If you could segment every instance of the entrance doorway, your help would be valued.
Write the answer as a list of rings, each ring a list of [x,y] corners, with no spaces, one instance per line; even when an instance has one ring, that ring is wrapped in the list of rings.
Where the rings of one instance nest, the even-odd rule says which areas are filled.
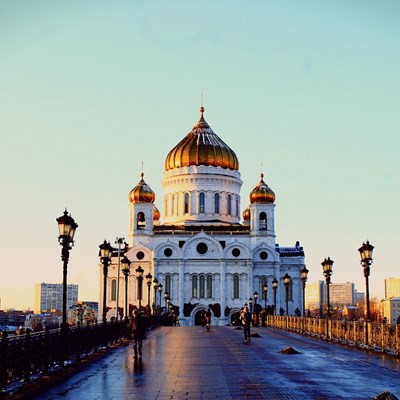
[[[194,324],[195,326],[204,325],[204,321],[205,311],[206,310],[202,309],[198,311],[197,311],[194,318]]]

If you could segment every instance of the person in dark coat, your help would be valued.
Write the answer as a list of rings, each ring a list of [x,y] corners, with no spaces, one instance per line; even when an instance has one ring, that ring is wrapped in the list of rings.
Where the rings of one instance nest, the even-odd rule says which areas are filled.
[[[243,309],[242,313],[241,311],[240,319],[241,319],[244,331],[244,341],[246,342],[250,341],[250,333],[251,315],[247,306],[246,305]]]
[[[130,324],[131,326],[131,330],[133,339],[134,357],[136,358],[139,353],[139,357],[143,356],[142,355],[142,342],[144,338],[145,333],[145,329],[143,321],[137,309],[134,309]]]

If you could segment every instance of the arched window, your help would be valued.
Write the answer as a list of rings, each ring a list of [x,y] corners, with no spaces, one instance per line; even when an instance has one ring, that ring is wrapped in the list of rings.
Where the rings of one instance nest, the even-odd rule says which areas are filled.
[[[142,212],[138,212],[137,217],[137,229],[145,229],[145,214]]]
[[[239,197],[237,195],[236,200],[236,216],[239,217],[240,213]]]
[[[189,194],[187,193],[185,193],[184,198],[184,212],[185,214],[189,213]]]
[[[207,298],[211,298],[213,297],[212,290],[212,275],[207,275]]]
[[[232,214],[232,198],[231,194],[228,194],[227,199],[227,214],[230,215]]]
[[[171,216],[173,216],[175,211],[175,195],[172,195],[172,199],[171,210]]]
[[[199,194],[199,213],[205,213],[205,195],[203,192]]]
[[[200,275],[200,296],[198,297],[202,298],[205,298],[205,277],[204,275]]]
[[[288,301],[292,301],[293,299],[293,282],[294,281],[290,280],[290,283],[288,287]]]
[[[220,212],[220,195],[217,193],[215,193],[214,196],[214,213],[219,214]]]
[[[261,212],[259,216],[259,229],[262,230],[267,230],[267,216],[265,212]]]
[[[265,300],[266,298],[266,293],[264,291],[264,287],[267,283],[267,281],[266,277],[263,277],[261,281],[261,286],[262,300]]]
[[[166,290],[169,294],[171,298],[172,297],[171,290],[171,277],[170,275],[166,275],[165,280],[165,292]]]
[[[198,282],[197,275],[193,275],[192,278],[192,298],[197,298],[198,296]]]
[[[239,298],[239,275],[237,274],[235,274],[233,278],[233,297],[235,298]]]
[[[117,282],[117,280],[116,279],[112,279],[111,282],[111,301],[116,301]]]

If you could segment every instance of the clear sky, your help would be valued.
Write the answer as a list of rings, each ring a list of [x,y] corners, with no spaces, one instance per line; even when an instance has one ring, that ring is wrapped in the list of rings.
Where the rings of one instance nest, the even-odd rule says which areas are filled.
[[[165,155],[189,132],[199,116],[202,89],[204,93],[205,120],[238,155],[242,177],[242,211],[248,204],[248,194],[258,182],[262,161],[266,181],[276,194],[276,222],[277,244],[291,247],[298,239],[305,248],[310,283],[323,279],[321,261],[328,255],[335,261],[332,282],[354,281],[359,292],[366,290],[357,248],[367,239],[376,247],[371,272],[371,296],[383,297],[384,277],[400,277],[397,249],[399,245],[400,163],[399,159],[400,95],[400,3],[396,1],[226,1],[24,1],[4,0],[0,2],[0,127],[1,143],[0,172],[0,241],[1,245],[0,278],[1,308],[32,308],[35,282],[62,282],[62,267],[56,220],[66,206],[79,225],[69,263],[68,282],[79,284],[79,300],[98,300],[99,278],[97,263],[98,245],[106,238],[113,242],[117,236],[128,236],[128,193],[139,180],[143,160],[145,180],[156,193],[156,205],[163,210],[161,183]]]

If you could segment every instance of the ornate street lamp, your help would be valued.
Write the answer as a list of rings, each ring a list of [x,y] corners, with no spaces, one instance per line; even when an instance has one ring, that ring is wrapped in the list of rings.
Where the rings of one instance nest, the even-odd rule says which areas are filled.
[[[119,292],[120,280],[121,260],[121,247],[124,243],[125,245],[125,240],[126,239],[117,237],[114,243],[118,245],[118,259],[117,276],[116,297],[116,308],[115,321],[118,322],[119,314]]]
[[[157,288],[159,295],[159,305],[160,309],[159,311],[161,315],[162,301],[162,292],[163,286],[160,282]]]
[[[273,288],[274,304],[274,315],[276,315],[276,306],[277,294],[278,282],[276,278],[274,278],[274,280],[272,282]]]
[[[268,287],[267,283],[264,283],[263,286],[264,302],[264,308],[266,312],[267,300]]]
[[[167,313],[167,300],[169,299],[169,295],[168,291],[165,291],[164,295],[165,305],[165,309]]]
[[[253,306],[253,300],[251,296],[248,301],[249,301],[250,311],[251,315],[252,314]]]
[[[62,248],[61,254],[61,258],[63,262],[63,277],[62,318],[62,327],[63,332],[66,332],[67,326],[67,269],[69,258],[69,252],[72,248],[74,244],[74,237],[75,231],[78,226],[74,219],[68,213],[66,208],[64,214],[60,217],[56,219],[58,224],[59,232],[58,240]]]
[[[140,267],[142,266],[138,266],[135,271],[136,271],[136,275],[138,288],[139,309],[139,313],[141,316],[141,306],[142,294],[142,290],[143,276],[144,270]]]
[[[99,245],[100,250],[99,252],[100,260],[103,265],[103,305],[102,320],[104,327],[106,324],[106,301],[107,283],[108,267],[111,263],[112,254],[114,249],[105,239],[104,242]]]
[[[150,293],[152,282],[152,278],[153,278],[150,272],[146,275],[146,281],[148,289],[148,315],[149,317],[151,313],[150,302]]]
[[[128,323],[128,281],[130,273],[130,265],[131,263],[129,259],[125,256],[124,255],[121,261],[122,268],[122,272],[125,278],[125,303],[124,310],[125,310],[124,314],[125,322]]]
[[[156,315],[157,305],[157,296],[158,280],[157,278],[154,278],[153,282],[154,296],[154,303],[153,314]]]
[[[329,288],[331,281],[332,269],[334,261],[332,260],[329,257],[324,259],[324,260],[321,264],[323,268],[323,273],[325,277],[326,283],[327,304],[327,316],[329,319],[331,315],[330,300],[330,292]]]
[[[369,284],[370,266],[373,262],[373,258],[372,258],[374,246],[371,245],[367,239],[367,242],[362,245],[358,250],[360,254],[361,260],[361,264],[363,268],[365,280],[366,282],[366,294],[367,316],[367,321],[370,321],[370,312],[369,289]]]
[[[291,282],[291,277],[286,273],[283,278],[284,286],[285,286],[286,300],[286,316],[288,316],[289,315],[288,310],[289,291],[289,287]]]
[[[308,277],[309,270],[308,270],[305,265],[301,271],[300,270],[301,274],[302,287],[303,303],[303,316],[305,316],[305,292],[306,284]]]

